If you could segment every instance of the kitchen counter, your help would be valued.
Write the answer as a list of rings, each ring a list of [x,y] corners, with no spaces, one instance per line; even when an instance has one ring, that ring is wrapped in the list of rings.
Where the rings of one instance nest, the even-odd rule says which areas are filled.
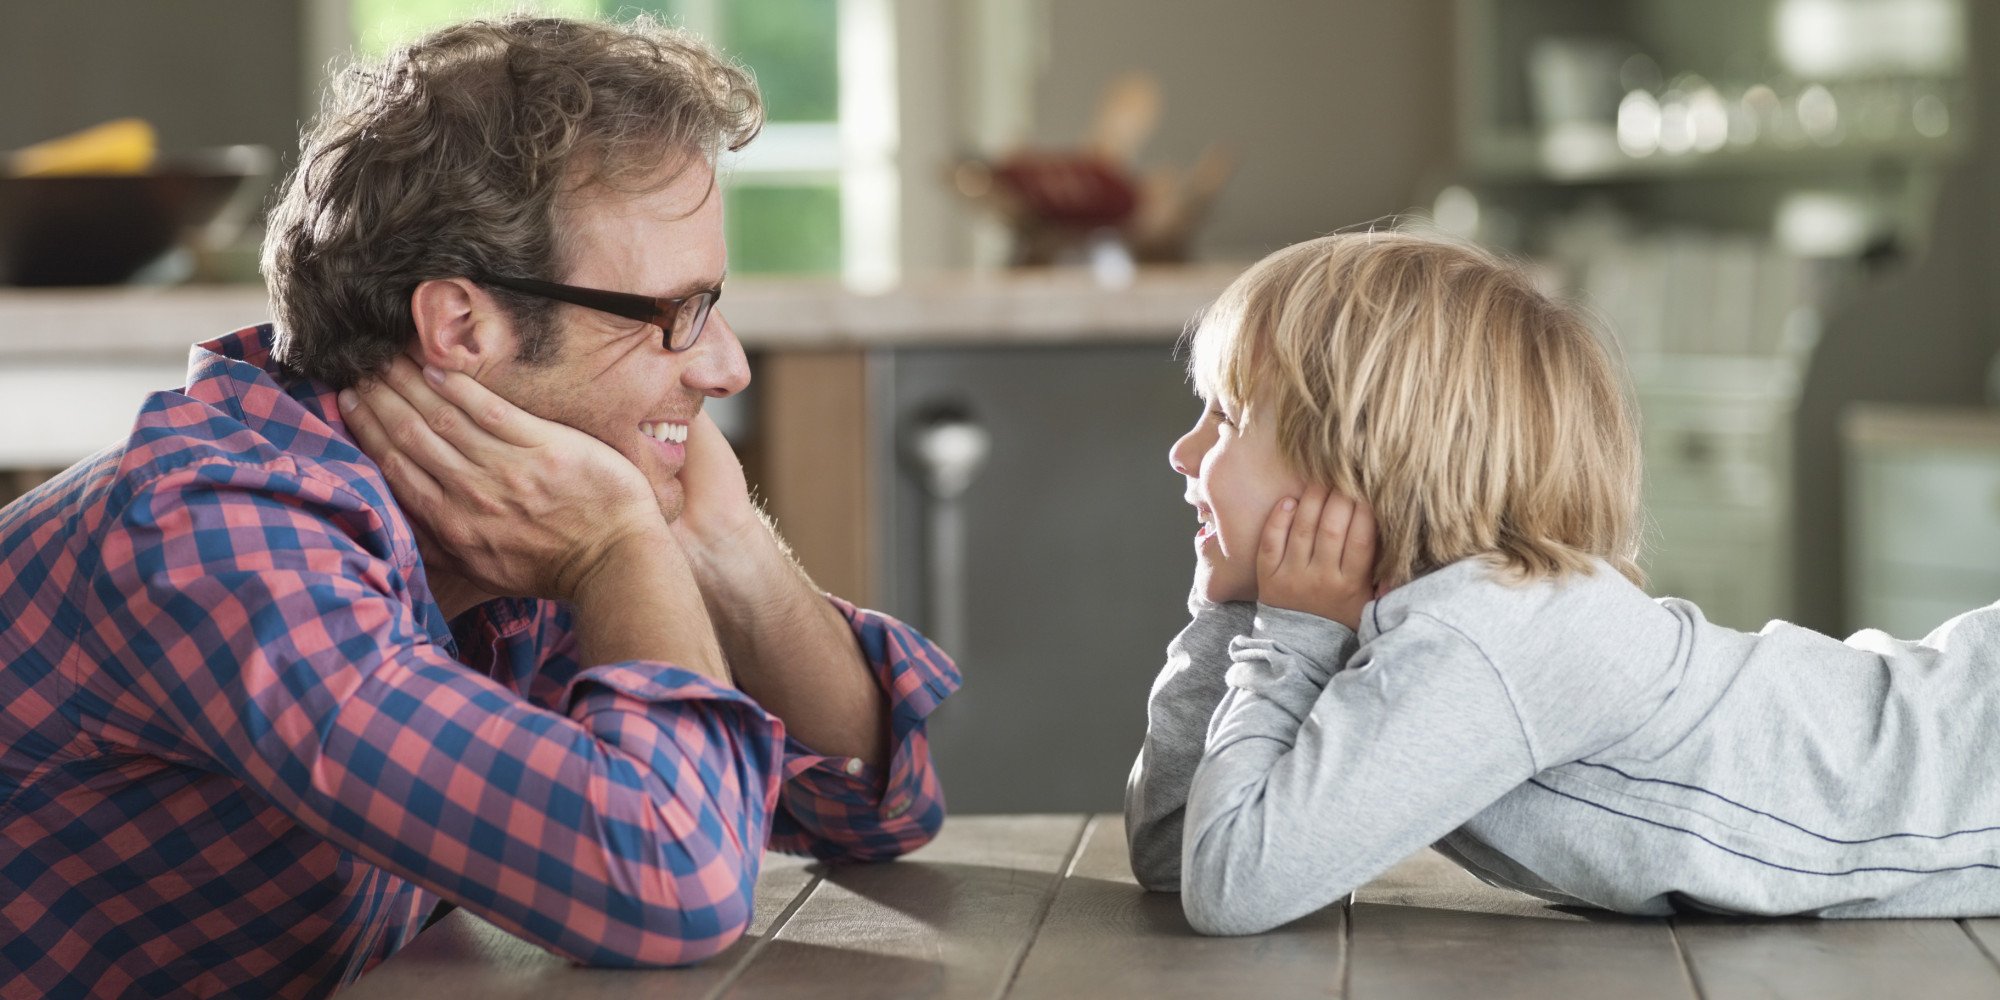
[[[1086,271],[1063,269],[947,275],[915,280],[882,293],[859,293],[820,279],[739,278],[729,283],[723,308],[747,349],[838,349],[881,346],[1171,340],[1244,266],[1205,264],[1141,269],[1127,287],[1109,288],[1097,284]],[[92,363],[181,362],[189,345],[271,317],[268,300],[261,285],[63,289],[0,289],[0,367],[39,362]]]
[[[870,377],[870,356],[881,348],[992,347],[1125,344],[1158,346],[1163,356],[1190,321],[1242,270],[1242,264],[1142,268],[1125,287],[1106,288],[1082,270],[1059,269],[937,275],[876,294],[855,293],[827,280],[746,277],[730,281],[723,309],[751,353],[759,391],[752,400],[755,444],[745,454],[750,473],[799,557],[824,587],[866,602],[875,594],[883,572],[869,515],[880,499],[868,471],[879,466],[879,385]],[[21,483],[34,482],[127,435],[138,402],[149,392],[181,383],[190,345],[270,318],[269,302],[261,285],[0,290],[0,424],[17,430],[0,436],[0,474],[19,469]],[[12,490],[0,479],[0,503]]]
[[[2000,408],[1966,406],[1954,407],[1904,404],[1860,404],[1848,408],[1844,415],[1843,433],[1851,445],[1879,447],[1955,447],[1993,450],[2000,447]]]

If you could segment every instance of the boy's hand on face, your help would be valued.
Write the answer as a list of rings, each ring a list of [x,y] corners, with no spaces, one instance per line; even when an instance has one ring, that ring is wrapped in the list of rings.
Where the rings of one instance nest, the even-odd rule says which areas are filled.
[[[384,374],[340,395],[345,422],[364,452],[376,462],[425,543],[425,557],[490,594],[570,599],[627,542],[675,548],[653,491],[640,470],[610,446],[582,432],[523,411],[462,372],[422,372],[411,359],[399,356]]]
[[[1376,528],[1369,506],[1321,487],[1308,487],[1300,498],[1282,500],[1270,513],[1257,550],[1258,600],[1269,606],[1311,613],[1358,630],[1362,610],[1375,593]]]

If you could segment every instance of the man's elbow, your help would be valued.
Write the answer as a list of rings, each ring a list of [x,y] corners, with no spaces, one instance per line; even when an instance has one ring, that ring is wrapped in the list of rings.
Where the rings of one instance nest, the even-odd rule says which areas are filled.
[[[655,869],[623,883],[627,888],[611,892],[602,911],[602,929],[571,959],[589,965],[641,968],[695,965],[728,949],[746,933],[752,921],[761,855],[730,848],[702,860],[695,870],[677,872]]]
[[[586,964],[636,968],[680,967],[700,963],[730,948],[748,932],[753,913],[753,891],[748,887],[703,907],[649,907],[646,918],[627,925],[592,956],[580,957]]]

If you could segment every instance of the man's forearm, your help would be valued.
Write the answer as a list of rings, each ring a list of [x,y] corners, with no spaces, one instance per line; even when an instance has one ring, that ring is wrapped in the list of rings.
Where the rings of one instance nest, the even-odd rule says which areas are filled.
[[[724,554],[695,559],[695,571],[725,656],[740,688],[785,722],[792,735],[819,753],[861,758],[877,768],[886,765],[889,745],[885,697],[862,656],[848,623],[799,569],[770,530],[760,525]]]
[[[630,660],[649,660],[675,664],[726,685],[732,682],[714,630],[683,553],[670,540],[644,539],[622,546],[613,557],[605,559],[578,590],[572,601],[583,662],[591,666]]]

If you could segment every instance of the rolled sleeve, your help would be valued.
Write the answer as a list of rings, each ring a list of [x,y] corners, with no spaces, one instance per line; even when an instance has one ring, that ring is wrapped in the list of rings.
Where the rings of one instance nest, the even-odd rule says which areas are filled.
[[[783,725],[748,699],[670,664],[633,660],[580,671],[553,712],[459,663],[431,641],[414,618],[398,569],[380,553],[335,527],[374,516],[345,486],[277,472],[216,466],[170,476],[133,500],[105,542],[104,611],[121,642],[106,658],[155,704],[146,731],[230,775],[324,840],[568,958],[595,965],[673,965],[699,960],[727,947],[746,929],[766,825],[775,799]]]
[[[950,657],[915,630],[891,617],[827,596],[852,629],[864,660],[888,702],[890,749],[886,774],[856,757],[822,755],[794,738],[787,737],[783,769],[786,777],[773,818],[772,847],[784,851],[811,855],[827,860],[878,860],[902,855],[931,840],[943,823],[945,803],[926,736],[926,721],[942,700],[959,687],[962,678]]]

